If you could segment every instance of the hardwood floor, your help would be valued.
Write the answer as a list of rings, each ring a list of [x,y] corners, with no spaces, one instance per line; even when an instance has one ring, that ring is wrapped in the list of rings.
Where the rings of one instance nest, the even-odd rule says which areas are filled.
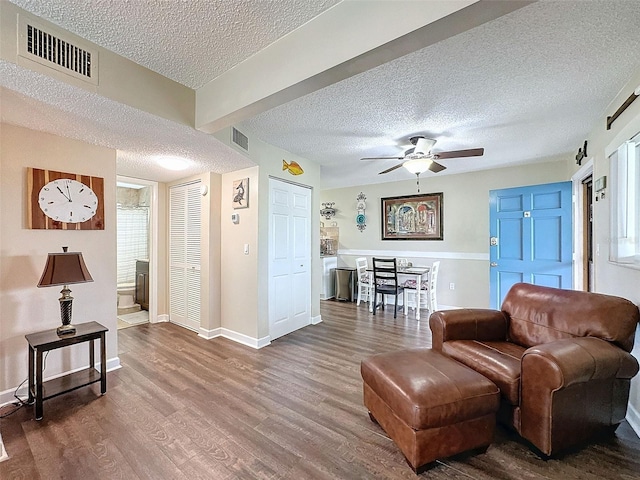
[[[369,355],[401,348],[431,346],[427,320],[420,323],[400,315],[394,321],[391,310],[370,315],[365,305],[321,301],[323,323],[292,333],[257,351],[222,338],[207,341],[197,337],[194,333],[171,324],[147,324],[119,331],[119,355],[123,368],[108,374],[108,392],[99,397],[99,386],[82,389],[44,402],[44,420],[35,422],[32,407],[24,408],[0,422],[2,436],[10,458],[0,464],[1,479],[226,479],[230,478],[329,479],[416,478],[397,448],[377,425],[371,422],[362,403],[360,360]],[[613,437],[554,460],[542,461],[514,436],[499,427],[495,442],[485,454],[445,459],[420,477],[437,479],[640,479],[640,440],[625,422]]]

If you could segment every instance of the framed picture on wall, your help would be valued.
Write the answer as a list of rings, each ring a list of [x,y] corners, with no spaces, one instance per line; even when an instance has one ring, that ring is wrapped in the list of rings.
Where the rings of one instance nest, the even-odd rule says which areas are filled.
[[[406,196],[381,198],[382,228],[382,240],[443,240],[443,192]]]
[[[232,200],[232,204],[234,209],[238,209],[247,208],[249,205],[249,178],[245,178],[243,179],[234,181],[233,184]]]

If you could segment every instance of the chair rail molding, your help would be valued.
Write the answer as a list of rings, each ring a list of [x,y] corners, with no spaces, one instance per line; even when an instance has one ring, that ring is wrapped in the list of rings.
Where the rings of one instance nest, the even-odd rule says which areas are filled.
[[[489,261],[489,253],[459,252],[436,252],[414,251],[384,250],[371,250],[349,249],[339,249],[337,255],[354,256],[376,256],[387,257],[391,256],[400,257],[418,258],[439,259],[464,260]]]

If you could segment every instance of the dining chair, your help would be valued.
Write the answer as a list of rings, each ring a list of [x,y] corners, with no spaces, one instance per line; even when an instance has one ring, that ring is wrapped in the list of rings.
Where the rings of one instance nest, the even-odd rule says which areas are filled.
[[[436,294],[437,286],[437,280],[440,263],[440,261],[436,261],[431,265],[427,280],[421,282],[420,301],[420,306],[417,307],[415,303],[416,293],[416,280],[407,280],[403,285],[407,292],[406,299],[407,307],[418,308],[426,308],[432,313],[437,310],[437,298]]]
[[[397,308],[399,301],[399,296],[404,293],[404,287],[398,283],[397,267],[395,258],[374,258],[372,259],[373,263],[374,285],[373,311],[373,315],[375,315],[377,307],[381,306],[384,311],[385,295],[395,295],[394,310],[394,319],[397,315]],[[381,304],[377,303],[378,299],[378,295],[381,295]],[[406,306],[406,298],[404,304]]]
[[[359,307],[361,300],[365,300],[367,303],[371,302],[371,291],[370,272],[367,271],[368,267],[368,262],[366,257],[360,257],[356,259],[356,265],[358,285],[357,304]]]
[[[428,307],[430,314],[438,310],[437,301],[437,281],[440,263],[440,261],[435,261],[432,265],[429,276],[430,276],[429,282],[428,295]]]

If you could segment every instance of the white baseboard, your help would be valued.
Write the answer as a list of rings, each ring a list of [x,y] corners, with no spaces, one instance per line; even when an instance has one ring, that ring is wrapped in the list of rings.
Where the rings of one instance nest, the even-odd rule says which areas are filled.
[[[218,337],[222,335],[222,328],[219,328],[208,330],[201,327],[199,330],[198,336],[201,338],[208,340]]]
[[[121,368],[119,357],[113,357],[115,358],[107,359],[107,372],[110,372],[118,369]]]
[[[630,402],[627,409],[626,419],[629,424],[638,436],[640,436],[640,413]]]
[[[7,452],[5,448],[3,443],[1,433],[0,436],[0,462],[1,462],[8,459],[9,457]]]
[[[255,349],[259,349],[270,344],[270,335],[259,339],[242,334],[226,328],[219,328],[208,330],[201,328],[198,336],[204,339],[209,340],[218,337],[222,337],[250,347]]]
[[[167,314],[159,314],[156,319],[152,319],[151,318],[150,323],[156,323],[169,322],[169,315]]]
[[[321,315],[317,315],[317,316],[311,318],[311,324],[314,325],[321,323],[322,321]]]
[[[13,393],[16,391],[16,387],[10,389],[0,392],[0,407],[12,403],[16,400]],[[107,360],[107,372],[113,371],[121,368],[119,357],[114,357]],[[86,369],[88,365],[54,375],[44,378],[45,381],[61,377],[65,375]],[[28,387],[26,381],[20,388],[17,393],[20,398],[25,401],[28,399]],[[96,365],[96,369],[100,369],[100,364],[99,361]]]

